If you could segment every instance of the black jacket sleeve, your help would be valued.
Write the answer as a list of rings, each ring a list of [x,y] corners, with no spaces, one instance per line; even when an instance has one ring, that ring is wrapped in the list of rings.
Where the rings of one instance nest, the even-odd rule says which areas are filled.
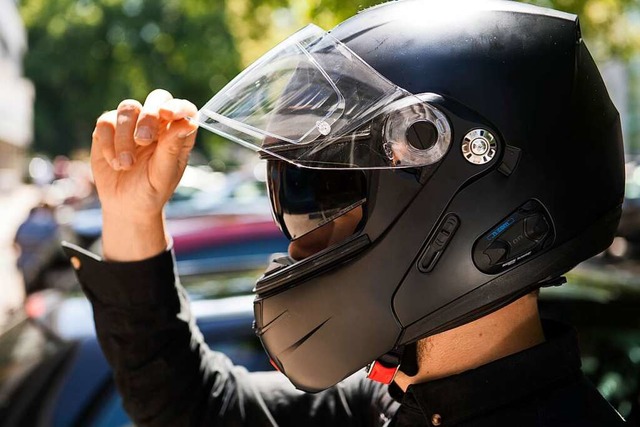
[[[98,339],[107,359],[113,368],[116,385],[122,396],[125,408],[138,426],[215,426],[298,426],[302,425],[371,426],[384,425],[397,408],[385,387],[367,380],[359,373],[334,387],[318,394],[306,394],[295,389],[284,376],[276,372],[249,373],[242,367],[233,365],[224,354],[210,350],[205,343],[190,312],[186,293],[179,283],[172,251],[167,251],[147,260],[136,262],[107,262],[92,254],[72,245],[65,245],[68,257],[76,257],[77,276],[86,295],[92,303]]]

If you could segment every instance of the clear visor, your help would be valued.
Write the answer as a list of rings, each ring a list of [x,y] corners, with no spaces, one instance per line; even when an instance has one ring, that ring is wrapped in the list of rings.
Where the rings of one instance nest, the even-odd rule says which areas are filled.
[[[317,26],[309,25],[282,42],[245,70],[212,98],[200,111],[196,119],[199,126],[261,153],[304,167],[336,169],[368,169],[421,166],[417,163],[399,161],[393,149],[393,142],[372,135],[371,121],[395,101],[416,97],[387,80],[338,40]],[[416,106],[419,100],[408,102]]]

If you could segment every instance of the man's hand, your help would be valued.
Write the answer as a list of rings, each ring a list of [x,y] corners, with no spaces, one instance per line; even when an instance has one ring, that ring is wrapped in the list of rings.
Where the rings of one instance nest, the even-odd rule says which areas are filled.
[[[185,100],[175,99],[165,90],[154,90],[148,96],[143,106],[136,100],[123,100],[116,110],[106,112],[98,119],[93,135],[91,163],[95,181],[103,212],[103,247],[105,257],[110,260],[129,261],[144,259],[162,252],[166,247],[162,212],[165,204],[171,196],[179,182],[186,167],[190,152],[194,145],[197,126],[186,118],[196,116],[197,110],[193,104]]]

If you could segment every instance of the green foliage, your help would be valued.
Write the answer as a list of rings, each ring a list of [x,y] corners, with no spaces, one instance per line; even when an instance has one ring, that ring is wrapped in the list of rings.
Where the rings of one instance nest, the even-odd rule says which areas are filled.
[[[26,60],[26,73],[35,82],[37,93],[35,150],[52,153],[67,153],[75,147],[88,147],[91,130],[96,117],[104,110],[115,108],[118,102],[125,98],[135,98],[141,101],[150,89],[161,87],[200,106],[239,71],[279,41],[309,22],[314,22],[324,28],[330,28],[358,11],[382,2],[378,0],[114,0],[22,0],[21,11],[29,32],[30,50]],[[630,58],[640,43],[638,0],[524,0],[531,3],[579,14],[584,35],[597,59],[612,57]],[[215,139],[209,132],[201,132],[199,136],[208,138],[209,147]],[[218,146],[209,151],[221,151]]]
[[[237,24],[231,27],[239,46],[245,47],[241,52],[244,63],[251,62],[272,45],[292,32],[310,22],[329,29],[361,10],[385,2],[381,0],[308,0],[236,0],[229,4],[229,17]],[[627,59],[637,51],[640,46],[640,13],[638,0],[520,0],[526,3],[552,8],[579,15],[583,33],[589,44],[591,51],[598,60],[605,60],[611,57]]]
[[[582,31],[591,51],[595,58],[601,61],[614,57],[624,59],[628,59],[635,54],[640,46],[640,25],[639,4],[637,0],[522,0],[525,2],[560,10],[579,15]]]
[[[314,23],[325,29],[329,29],[363,9],[384,2],[379,0],[235,0],[228,3],[228,15],[231,23],[230,27],[238,45],[243,64],[247,65],[260,56],[269,48],[295,31],[310,23]]]
[[[120,100],[134,97],[142,102],[149,91],[157,87],[165,88],[176,96],[189,99],[198,105],[203,103],[239,71],[239,59],[233,38],[228,31],[225,6],[222,2],[203,2],[199,0],[24,0],[21,6],[22,15],[28,30],[30,47],[25,63],[26,74],[36,84],[36,127],[34,149],[51,153],[68,153],[74,148],[89,146],[91,132],[96,117],[104,111],[115,108]]]

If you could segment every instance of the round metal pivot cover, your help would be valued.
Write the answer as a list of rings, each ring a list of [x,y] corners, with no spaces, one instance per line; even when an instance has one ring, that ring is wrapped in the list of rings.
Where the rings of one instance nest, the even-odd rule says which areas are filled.
[[[466,160],[471,163],[480,165],[485,164],[492,160],[495,156],[497,146],[495,138],[489,131],[482,129],[476,129],[471,131],[464,137],[462,145],[462,153]]]

